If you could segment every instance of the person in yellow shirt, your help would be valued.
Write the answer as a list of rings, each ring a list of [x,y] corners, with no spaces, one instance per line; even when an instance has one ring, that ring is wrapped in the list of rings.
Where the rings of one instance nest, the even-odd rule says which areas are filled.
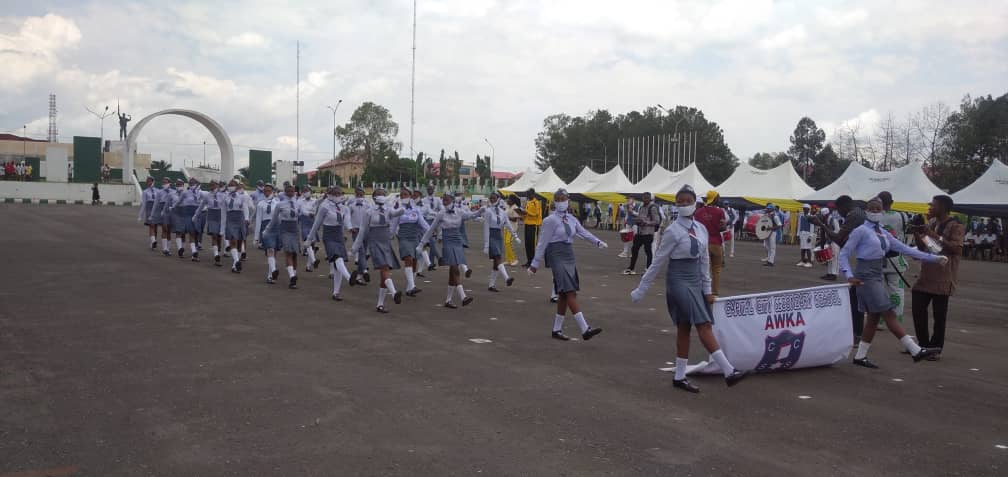
[[[531,266],[531,262],[535,255],[536,244],[539,231],[543,218],[543,209],[541,200],[536,194],[534,188],[529,188],[526,194],[528,198],[524,210],[519,209],[517,212],[523,217],[524,227],[524,239],[527,261],[522,268],[527,268]]]
[[[518,230],[518,223],[519,215],[517,211],[521,204],[519,199],[515,195],[511,195],[506,199],[507,205],[507,216],[512,228],[516,231]],[[510,235],[504,234],[505,258],[505,263],[510,266],[517,266],[518,262],[516,258],[512,241]]]

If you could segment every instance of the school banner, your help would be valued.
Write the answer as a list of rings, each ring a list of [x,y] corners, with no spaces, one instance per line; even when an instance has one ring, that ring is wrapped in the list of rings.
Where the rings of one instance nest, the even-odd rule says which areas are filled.
[[[808,288],[720,298],[713,305],[714,333],[728,359],[737,369],[764,372],[829,365],[847,358],[853,337],[849,295],[846,283]],[[721,373],[714,362],[702,362],[688,367],[687,373]],[[662,368],[668,372],[674,368]]]

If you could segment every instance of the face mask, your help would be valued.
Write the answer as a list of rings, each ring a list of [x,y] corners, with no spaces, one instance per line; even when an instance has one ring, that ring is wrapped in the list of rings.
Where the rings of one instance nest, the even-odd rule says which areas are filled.
[[[677,206],[677,210],[679,215],[683,217],[693,217],[696,207],[696,203],[688,206]]]
[[[884,214],[880,212],[866,212],[866,219],[872,222],[878,223],[884,218]]]
[[[306,198],[310,198],[311,194],[310,192],[305,192],[301,195]]]
[[[184,187],[182,186],[178,186],[177,185],[176,190],[180,192],[184,190]]]
[[[236,186],[230,186],[227,188],[228,192],[235,192],[236,188]]]
[[[169,184],[162,184],[161,188],[164,190],[170,189],[169,188]]]
[[[386,202],[386,196],[375,196],[374,199],[375,203],[379,205],[384,205]]]
[[[559,201],[554,203],[555,207],[558,212],[566,212],[568,209],[568,201]]]

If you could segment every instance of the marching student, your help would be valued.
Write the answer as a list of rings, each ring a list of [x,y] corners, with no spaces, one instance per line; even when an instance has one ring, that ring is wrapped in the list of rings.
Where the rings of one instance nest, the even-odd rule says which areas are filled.
[[[400,264],[392,250],[391,243],[391,227],[393,218],[403,215],[405,209],[392,209],[390,204],[386,205],[387,199],[386,191],[379,187],[374,190],[372,196],[375,206],[369,209],[360,219],[358,231],[351,250],[351,255],[363,254],[362,249],[366,247],[371,258],[373,267],[380,272],[380,283],[376,311],[380,313],[387,313],[384,303],[387,294],[392,294],[395,303],[400,304],[402,300],[402,291],[397,291],[391,278],[391,270],[400,268]],[[354,271],[350,280],[356,280],[358,272]]]
[[[762,260],[764,266],[774,267],[778,235],[777,231],[781,229],[783,223],[780,215],[776,210],[774,204],[768,203],[765,210],[765,216],[770,218],[772,226],[772,233],[763,241],[767,256]]]
[[[167,176],[161,178],[161,185],[160,189],[156,191],[154,203],[150,211],[150,215],[147,220],[156,226],[160,225],[162,232],[161,241],[162,249],[162,253],[165,257],[170,256],[168,243],[171,237],[171,226],[170,215],[167,206],[173,193],[170,189],[170,180]]]
[[[434,191],[434,187],[428,185],[427,190],[427,194],[423,201],[423,207],[424,217],[428,224],[432,223],[437,216],[444,208],[441,198],[437,198]],[[428,263],[427,270],[431,271],[435,270],[441,256],[438,246],[438,233],[436,230],[428,242],[424,243],[425,248],[421,254],[424,259],[424,261]]]
[[[146,180],[146,186],[141,196],[141,203],[137,221],[142,221],[148,228],[150,245],[150,250],[156,250],[157,244],[157,224],[153,222],[150,218],[156,200],[157,192],[154,186],[154,177],[148,176]]]
[[[351,280],[351,276],[345,265],[345,261],[348,256],[346,248],[344,233],[351,221],[349,209],[345,205],[346,201],[341,186],[330,186],[327,191],[327,199],[320,202],[313,225],[307,236],[315,237],[321,226],[322,232],[322,240],[326,253],[326,259],[329,263],[330,273],[333,280],[333,287],[332,300],[337,301],[342,301],[340,291],[343,280],[347,280],[351,287],[356,283]]]
[[[265,194],[264,189],[265,189],[265,185],[263,180],[258,180],[256,183],[255,190],[250,195],[251,202],[253,207],[257,207],[259,202],[265,198]]]
[[[414,274],[414,281],[416,277],[426,277],[423,273],[431,264],[429,254],[425,252],[426,253],[419,254],[415,257]],[[423,217],[429,227],[429,223],[426,218],[425,204],[420,189],[414,188],[411,192],[411,198],[413,207],[417,209],[421,217]]]
[[[306,272],[311,272],[318,267],[320,260],[316,259],[317,243],[317,235],[308,235],[313,223],[319,201],[312,197],[312,189],[308,186],[304,186],[297,201],[299,215],[300,237],[301,241],[307,241],[311,245],[304,247],[308,260],[306,267]]]
[[[507,205],[506,210],[508,220],[511,226],[511,229],[515,231],[519,230],[519,220],[520,216],[517,211],[520,207],[520,199],[515,195],[509,195],[506,200]],[[505,258],[504,261],[508,266],[518,266],[518,261],[514,249],[515,242],[512,241],[512,235],[504,235]],[[517,244],[522,243],[518,240]]]
[[[284,196],[275,202],[269,222],[262,234],[267,236],[271,233],[276,234],[276,251],[283,251],[286,259],[286,267],[289,278],[289,289],[297,289],[297,258],[301,248],[300,232],[298,222],[299,213],[294,188],[291,184],[287,183],[284,189]],[[275,278],[279,273],[274,269],[272,274]],[[264,198],[260,203],[260,205],[268,200]]]
[[[206,218],[206,226],[207,232],[210,236],[213,249],[214,259],[215,266],[221,266],[221,261],[220,254],[222,243],[222,238],[226,221],[225,211],[223,207],[224,199],[224,194],[220,189],[218,182],[215,180],[211,180],[208,187],[209,190],[201,194],[200,202],[197,208],[198,211],[202,210]]]
[[[275,230],[270,233],[266,233],[266,229],[272,220],[273,210],[279,201],[274,192],[274,186],[270,184],[264,184],[261,197],[257,203],[254,221],[253,244],[264,251],[267,265],[266,283],[273,284],[278,277],[275,254],[278,247],[278,238]]]
[[[178,193],[178,201],[175,205],[175,209],[180,230],[176,230],[176,234],[180,234],[183,238],[176,238],[176,244],[179,250],[178,253],[179,258],[183,258],[183,240],[187,238],[189,241],[192,262],[199,262],[199,257],[196,239],[197,235],[197,230],[196,225],[193,221],[193,217],[198,216],[198,206],[200,198],[199,182],[194,178],[189,178],[189,188],[184,187],[184,181],[181,187],[177,187]],[[176,183],[178,185],[181,180],[180,178]]]
[[[191,219],[195,228],[195,236],[194,240],[198,251],[202,251],[202,240],[207,221],[207,210],[200,205],[206,192],[202,190],[200,184],[197,182],[189,188],[191,188],[196,198],[196,202],[195,213]],[[208,185],[208,189],[212,183],[216,182],[212,180]]]
[[[462,306],[466,306],[473,302],[473,297],[467,296],[461,283],[460,273],[460,266],[466,263],[465,255],[460,228],[464,227],[464,222],[476,217],[478,214],[456,206],[452,195],[446,191],[442,198],[443,207],[421,239],[417,248],[418,253],[422,247],[433,235],[437,230],[442,236],[442,264],[449,266],[449,287],[444,307],[452,309],[458,308],[453,301],[453,295],[457,291],[462,301]]]
[[[559,294],[556,313],[551,335],[553,339],[565,341],[571,340],[563,332],[562,327],[566,312],[570,310],[582,333],[582,338],[586,341],[602,332],[602,328],[591,328],[587,323],[577,301],[577,293],[579,289],[579,281],[572,242],[575,237],[591,242],[599,248],[608,248],[607,244],[582,227],[577,218],[568,213],[568,193],[562,187],[554,193],[555,212],[549,215],[542,223],[541,237],[535,251],[534,257],[528,271],[532,275],[543,265],[552,270],[554,290]]]
[[[175,237],[175,243],[177,250],[178,258],[184,259],[184,240],[186,235],[192,227],[190,219],[192,214],[186,214],[180,204],[185,187],[185,183],[183,179],[179,178],[174,182],[174,188],[170,190],[169,199],[166,204],[171,224],[171,229]]]
[[[884,320],[887,327],[902,344],[916,362],[936,354],[940,350],[920,346],[905,332],[895,316],[894,305],[890,299],[883,278],[882,262],[888,252],[893,251],[915,258],[927,263],[938,263],[944,266],[948,261],[947,257],[924,252],[906,245],[881,228],[881,223],[884,218],[882,201],[878,197],[868,200],[864,223],[851,232],[840,253],[840,267],[850,284],[858,288],[856,292],[858,311],[869,314],[852,364],[869,368],[878,368],[867,357],[880,318]],[[851,252],[857,256],[857,270],[852,270],[850,263]]]
[[[251,200],[248,194],[240,191],[237,179],[233,179],[229,182],[224,199],[224,205],[226,221],[224,230],[227,243],[225,251],[230,253],[233,261],[231,269],[232,273],[240,273],[242,269],[241,259],[239,251],[243,249],[250,223],[250,206]]]
[[[351,200],[349,205],[351,217],[351,237],[353,241],[356,241],[362,222],[372,207],[372,204],[364,196],[364,188],[358,184],[354,191],[355,197]],[[361,247],[354,256],[356,267],[354,276],[354,280],[359,284],[366,282],[370,283],[370,276],[367,266],[367,252],[366,247]],[[358,278],[363,276],[363,282]]]
[[[810,204],[803,204],[802,214],[798,218],[798,234],[800,250],[800,261],[795,265],[799,267],[812,268],[813,228],[810,215],[811,209]]]
[[[711,287],[710,258],[708,250],[708,231],[702,222],[694,220],[696,205],[696,195],[691,186],[685,185],[676,194],[678,218],[666,228],[654,264],[647,269],[638,286],[630,294],[635,303],[642,299],[662,269],[667,266],[665,285],[665,293],[669,315],[677,327],[675,376],[673,382],[673,387],[697,394],[700,389],[686,380],[686,369],[688,362],[691,328],[695,326],[700,341],[723,373],[727,386],[732,387],[747,376],[747,372],[736,370],[724,354],[712,330],[713,316],[709,307],[715,300]]]
[[[488,290],[492,292],[500,291],[495,287],[498,273],[504,278],[506,286],[511,287],[515,279],[509,276],[505,266],[501,259],[503,254],[504,245],[503,234],[503,229],[507,229],[512,242],[520,244],[521,242],[507,217],[507,212],[500,201],[500,196],[494,192],[490,194],[489,204],[483,211],[482,215],[484,223],[484,243],[483,252],[487,254],[492,262],[492,268],[489,279]]]
[[[399,198],[393,206],[393,210],[401,210],[402,214],[392,219],[395,224],[395,234],[398,239],[398,245],[399,257],[404,261],[404,273],[406,280],[406,296],[412,297],[421,291],[415,284],[415,272],[418,266],[418,257],[422,262],[422,258],[416,250],[420,245],[420,239],[430,226],[423,217],[422,206],[419,202],[414,201],[413,196],[419,193],[412,194],[408,188],[403,187]]]

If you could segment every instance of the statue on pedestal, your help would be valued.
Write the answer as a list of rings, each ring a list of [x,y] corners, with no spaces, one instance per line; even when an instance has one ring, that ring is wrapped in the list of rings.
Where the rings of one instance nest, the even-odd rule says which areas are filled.
[[[132,120],[131,116],[124,114],[123,115],[120,110],[118,113],[120,129],[120,140],[126,141],[127,136],[127,123]],[[117,106],[117,110],[119,109]]]

